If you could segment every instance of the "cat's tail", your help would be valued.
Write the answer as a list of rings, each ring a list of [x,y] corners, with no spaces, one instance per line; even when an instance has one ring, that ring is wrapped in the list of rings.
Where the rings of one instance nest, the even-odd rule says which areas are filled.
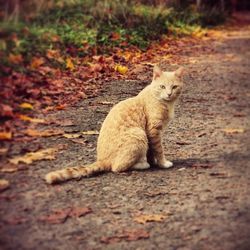
[[[50,172],[45,176],[45,180],[48,184],[52,184],[61,182],[72,179],[77,179],[83,177],[89,176],[100,172],[106,171],[109,169],[107,165],[105,163],[97,161],[92,164],[87,165],[83,166],[76,167],[72,167],[59,170]]]

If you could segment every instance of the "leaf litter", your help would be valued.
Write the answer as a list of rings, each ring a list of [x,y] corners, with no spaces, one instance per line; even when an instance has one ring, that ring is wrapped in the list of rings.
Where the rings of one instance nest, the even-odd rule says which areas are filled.
[[[30,164],[34,162],[34,161],[45,160],[53,160],[55,159],[55,155],[59,150],[59,148],[58,147],[50,148],[39,150],[35,152],[31,152],[27,153],[22,156],[18,156],[11,159],[9,159],[9,162],[16,165],[20,163]]]
[[[60,224],[65,222],[69,217],[74,218],[78,218],[86,215],[90,213],[92,213],[92,209],[89,207],[71,207],[73,208],[60,209],[54,210],[51,214],[39,217],[39,221],[46,222],[52,224]]]

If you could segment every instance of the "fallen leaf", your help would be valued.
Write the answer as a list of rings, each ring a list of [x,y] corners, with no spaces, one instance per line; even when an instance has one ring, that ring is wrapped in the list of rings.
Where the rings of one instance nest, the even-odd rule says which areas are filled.
[[[17,171],[18,170],[17,166],[16,166],[12,164],[5,164],[4,166],[0,168],[0,172],[7,173],[12,173]]]
[[[39,220],[40,221],[47,222],[51,224],[59,224],[64,223],[69,216],[71,209],[69,208],[61,210],[57,209],[59,210],[54,210],[52,214],[40,217]]]
[[[0,148],[0,156],[1,156],[5,155],[8,151],[8,148]]]
[[[104,101],[100,101],[102,102],[98,102],[99,104],[108,105],[114,105],[114,102]]]
[[[19,106],[24,109],[27,109],[32,110],[33,108],[33,106],[29,103],[24,103],[26,102],[22,103],[19,105]]]
[[[82,134],[76,133],[71,134],[67,133],[66,133],[62,135],[64,136],[63,137],[70,139],[73,139],[78,138],[82,136]]]
[[[111,39],[112,41],[116,41],[121,39],[121,35],[120,34],[116,32],[112,32],[111,35]]]
[[[14,64],[18,64],[23,62],[23,58],[22,55],[18,54],[19,55],[10,54],[8,58],[9,62]]]
[[[147,215],[139,215],[134,218],[134,221],[141,224],[144,224],[148,222],[162,222],[166,217],[165,215],[159,214],[149,214]]]
[[[64,133],[64,131],[60,130],[54,130],[50,129],[41,131],[31,129],[27,129],[25,132],[28,136],[37,137],[48,137],[58,135],[60,135]]]
[[[30,65],[32,69],[36,69],[40,67],[41,65],[45,63],[45,62],[44,58],[38,57],[33,57],[31,61],[31,64]]]
[[[2,179],[0,179],[0,191],[3,191],[7,189],[8,187],[9,189],[10,184],[8,180]]]
[[[0,132],[0,140],[8,140],[12,139],[12,132]]]
[[[63,110],[67,107],[66,104],[60,104],[62,105],[58,105],[54,108],[58,110]]]
[[[115,67],[115,71],[119,72],[121,74],[126,74],[128,70],[129,69],[125,66],[120,65],[116,65]]]
[[[76,138],[74,139],[73,139],[70,141],[80,144],[86,144],[87,141],[82,139]]]
[[[74,65],[71,59],[69,58],[67,58],[66,61],[66,68],[70,70],[74,70]]]
[[[59,56],[60,58],[60,52],[57,50],[48,49],[46,53],[47,58],[52,59],[58,60],[56,59],[58,59]]]
[[[148,239],[150,236],[148,232],[142,229],[136,229],[132,230],[126,230],[123,232],[113,236],[107,237],[103,237],[100,239],[101,243],[110,244],[119,242],[123,240],[130,241],[136,241],[142,239]]]
[[[72,208],[72,209],[69,215],[71,217],[79,217],[83,216],[92,212],[92,209],[88,207],[76,207]]]
[[[45,123],[45,120],[44,119],[32,118],[28,116],[20,114],[16,116],[21,120],[26,121],[27,121],[35,123]]]
[[[34,161],[43,160],[51,160],[55,159],[55,153],[59,152],[58,151],[58,148],[49,148],[45,149],[39,150],[35,152],[31,152],[27,153],[26,154],[22,156],[18,156],[11,159],[9,159],[9,162],[17,165],[18,164],[21,162],[25,163],[26,164],[30,164]]]
[[[82,216],[84,216],[92,212],[92,209],[88,207],[72,207],[74,208],[70,208],[54,210],[52,214],[40,217],[39,220],[40,221],[47,222],[51,224],[59,224],[63,223],[70,217],[74,218],[78,218]]]
[[[1,109],[0,113],[2,116],[11,117],[13,117],[13,108],[11,106],[4,104],[0,104],[0,111]]]
[[[240,128],[226,128],[221,130],[227,134],[243,133],[244,133],[244,129]]]
[[[99,135],[99,131],[94,130],[92,131],[85,131],[81,132],[81,134],[86,135]]]

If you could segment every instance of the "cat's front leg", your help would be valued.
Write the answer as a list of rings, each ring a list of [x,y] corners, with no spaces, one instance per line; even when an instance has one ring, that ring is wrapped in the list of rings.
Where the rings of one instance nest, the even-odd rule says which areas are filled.
[[[158,167],[163,168],[169,168],[173,166],[173,164],[172,162],[165,159],[164,152],[162,145],[161,138],[161,131],[156,129],[155,129],[153,130],[152,130],[150,135],[149,142],[150,142],[148,155],[150,164],[153,164],[151,163],[152,161],[154,165],[156,163]]]

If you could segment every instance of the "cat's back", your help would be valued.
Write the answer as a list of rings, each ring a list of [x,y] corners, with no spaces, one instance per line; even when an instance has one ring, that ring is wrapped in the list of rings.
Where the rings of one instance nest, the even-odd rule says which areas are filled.
[[[138,97],[137,95],[136,97],[132,97],[122,101],[116,104],[110,111],[104,121],[101,130],[102,133],[104,129],[117,129],[121,130],[124,126],[124,128],[132,126],[141,126],[142,123],[144,123],[145,117],[144,108],[143,104]]]

